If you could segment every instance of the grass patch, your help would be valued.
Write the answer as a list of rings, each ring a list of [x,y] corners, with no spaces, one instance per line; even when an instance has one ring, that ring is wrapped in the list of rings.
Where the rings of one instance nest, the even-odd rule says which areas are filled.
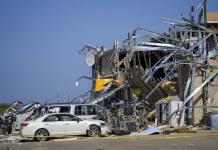
[[[7,109],[10,107],[10,104],[4,103],[0,103],[0,115],[2,115],[5,111]]]

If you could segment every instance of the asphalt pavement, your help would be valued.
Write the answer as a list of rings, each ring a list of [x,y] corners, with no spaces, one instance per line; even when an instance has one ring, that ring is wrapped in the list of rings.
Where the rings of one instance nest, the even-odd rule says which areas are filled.
[[[14,143],[0,143],[0,150],[218,150],[218,132],[200,132],[202,133],[184,134],[161,135],[139,136],[120,136],[100,138],[83,138],[79,139],[75,138],[63,139],[53,139],[49,141],[43,142],[36,142]]]

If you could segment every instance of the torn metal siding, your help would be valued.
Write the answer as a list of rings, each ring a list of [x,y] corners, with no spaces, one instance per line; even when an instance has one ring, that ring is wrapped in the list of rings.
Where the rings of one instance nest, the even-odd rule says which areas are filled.
[[[93,97],[90,98],[89,102],[98,104],[107,109],[106,117],[113,130],[117,132],[131,131],[140,129],[142,127],[146,127],[147,120],[147,115],[153,118],[148,114],[154,111],[156,102],[168,99],[171,101],[175,99],[183,103],[179,109],[167,117],[168,122],[175,113],[181,112],[180,121],[179,125],[189,124],[192,123],[194,103],[194,96],[203,89],[203,95],[207,95],[207,89],[211,82],[216,76],[217,67],[209,64],[211,59],[217,59],[218,50],[217,37],[216,32],[198,23],[194,22],[194,18],[190,20],[183,18],[179,20],[167,17],[162,18],[170,22],[169,32],[159,33],[143,28],[136,28],[131,34],[130,32],[120,47],[119,42],[115,42],[111,50],[106,50],[96,54],[94,67],[92,67],[93,75],[93,86],[97,87],[96,81],[107,80],[107,82],[104,82],[99,90],[92,90]],[[194,85],[198,75],[202,77],[202,83],[199,85]],[[121,75],[123,76],[122,84],[118,84],[117,81]],[[129,109],[134,111],[130,111],[129,118],[124,112]],[[205,109],[207,98],[203,96]],[[146,123],[142,123],[140,120],[144,120]],[[141,109],[136,106],[139,104]],[[141,110],[142,113],[137,113]],[[140,118],[138,120],[133,118]]]

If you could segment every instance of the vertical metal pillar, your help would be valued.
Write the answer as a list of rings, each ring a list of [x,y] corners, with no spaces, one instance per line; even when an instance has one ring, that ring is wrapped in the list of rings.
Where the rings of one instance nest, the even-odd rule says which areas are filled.
[[[204,26],[207,27],[207,0],[205,0],[203,1],[203,5],[204,19]]]
[[[99,70],[99,54],[95,54],[95,63],[92,67],[92,78],[97,79],[98,78]],[[95,87],[96,81],[94,80],[92,80],[92,86],[91,95],[91,99],[93,99],[97,97],[97,93],[95,91]]]
[[[203,88],[202,94],[203,102],[203,107],[204,105],[203,110],[203,111],[204,116],[207,112],[207,108],[206,105],[207,107],[208,93],[208,84],[206,84]],[[202,82],[204,82],[207,78],[208,76],[207,67],[205,66],[204,70],[202,72]],[[210,63],[208,61],[208,50],[206,45],[206,41],[203,43],[204,47],[203,47],[206,52],[206,56],[207,58],[205,62],[205,64],[206,64]]]
[[[193,123],[194,107],[193,108],[194,104],[194,97],[192,97],[189,102],[188,105],[188,119],[187,121],[188,125],[192,125]],[[192,67],[191,72],[191,78],[190,93],[192,93],[194,91],[195,87],[195,69],[196,71],[195,67],[196,67],[195,63],[192,63],[192,65],[191,69]]]
[[[207,108],[206,105],[207,107],[208,92],[208,85],[205,85],[203,89],[202,97],[203,99],[203,114],[204,116],[207,112]],[[207,27],[207,0],[205,0],[203,1],[204,19],[204,26]],[[208,54],[207,41],[206,41],[204,42],[203,43],[203,47],[205,52],[204,54],[207,58],[205,62],[205,64],[206,64],[210,63],[208,61]],[[202,71],[202,76],[203,74],[202,81],[203,83],[207,78],[208,76],[207,69],[206,69]],[[204,35],[205,36],[206,36],[205,32]]]

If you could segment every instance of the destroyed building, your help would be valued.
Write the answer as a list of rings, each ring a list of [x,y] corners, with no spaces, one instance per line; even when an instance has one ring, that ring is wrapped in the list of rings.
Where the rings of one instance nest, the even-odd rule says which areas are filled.
[[[170,25],[167,33],[158,33],[142,28],[136,28],[133,32],[129,33],[127,38],[121,44],[116,41],[111,49],[86,44],[80,52],[86,55],[86,61],[92,70],[92,77],[82,77],[78,79],[86,78],[92,80],[93,83],[90,97],[87,98],[87,93],[81,97],[74,102],[87,103],[94,103],[99,105],[105,109],[104,113],[105,119],[111,128],[112,132],[116,134],[128,133],[134,131],[138,131],[143,128],[146,128],[149,123],[153,121],[157,125],[162,125],[167,124],[174,127],[183,127],[189,125],[201,124],[207,114],[217,108],[217,94],[218,90],[216,86],[218,82],[217,76],[218,72],[218,64],[217,60],[218,48],[218,13],[206,13],[206,3],[198,16],[198,22],[195,19],[193,6],[190,19],[184,18],[180,20],[167,17],[163,17]]]
[[[90,104],[96,104],[102,108],[98,117],[106,121],[112,133],[117,134],[125,134],[147,128],[149,124],[155,124],[156,126],[165,125],[176,128],[182,128],[191,125],[200,125],[210,126],[210,114],[216,112],[218,105],[218,56],[218,13],[206,13],[205,4],[198,17],[194,12],[194,8],[192,7],[189,19],[185,18],[179,20],[167,17],[162,17],[169,25],[168,32],[159,33],[143,28],[139,27],[127,34],[127,38],[122,43],[115,41],[111,49],[86,44],[80,53],[86,55],[86,61],[92,72],[92,77],[82,76],[76,81],[77,86],[80,79],[86,78],[92,80],[92,87],[89,91],[73,100],[73,103]],[[31,120],[38,116],[43,115],[41,106],[37,103],[33,103],[23,107],[22,111],[8,111],[7,116],[16,116],[16,129],[20,129],[20,124],[25,120]],[[78,111],[82,113],[82,107],[78,107]],[[12,126],[12,122],[8,125]],[[69,109],[64,109],[68,112]],[[218,125],[214,128],[218,128]]]

